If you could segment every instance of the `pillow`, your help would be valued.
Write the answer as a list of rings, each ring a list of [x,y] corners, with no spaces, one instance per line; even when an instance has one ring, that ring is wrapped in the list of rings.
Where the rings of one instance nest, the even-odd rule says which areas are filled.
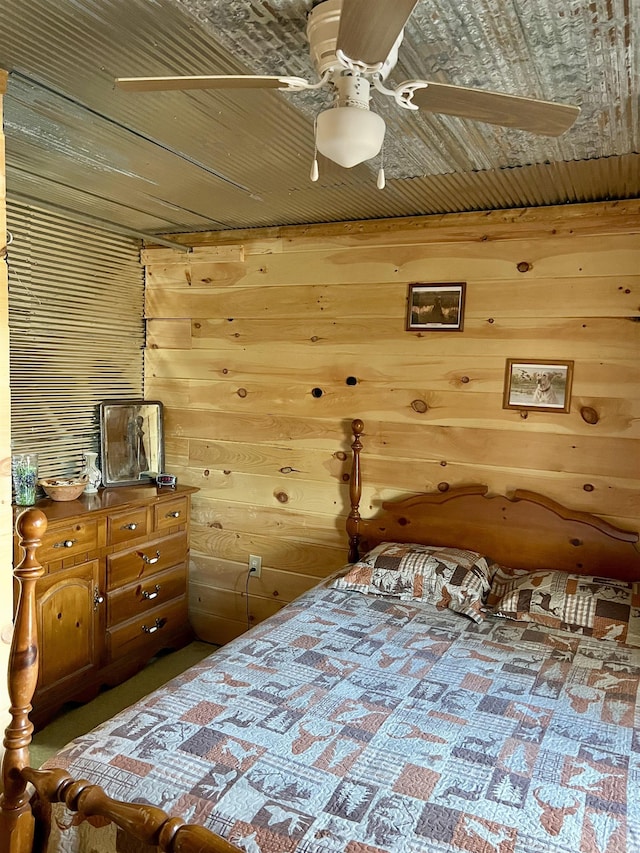
[[[362,559],[351,566],[346,574],[331,583],[331,587],[397,598],[403,600],[416,600],[431,603],[442,609],[447,608],[470,617],[475,623],[484,620],[483,601],[490,588],[490,576],[492,569],[487,558],[476,552],[460,549],[405,543],[382,542]]]
[[[487,599],[487,606],[496,615],[520,621],[532,622],[602,639],[613,639],[631,645],[640,645],[640,584],[550,570],[528,571],[498,567],[493,578],[492,586]]]

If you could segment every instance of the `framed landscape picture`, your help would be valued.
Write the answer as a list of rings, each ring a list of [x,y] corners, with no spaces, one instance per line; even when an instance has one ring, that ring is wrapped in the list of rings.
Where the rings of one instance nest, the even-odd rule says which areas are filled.
[[[465,288],[465,282],[455,282],[451,283],[415,283],[409,285],[407,305],[406,331],[462,331],[463,323]]]
[[[525,361],[514,359],[507,359],[504,385],[503,408],[521,410],[525,409],[547,411],[569,412],[573,371],[573,361],[557,361],[549,360]]]

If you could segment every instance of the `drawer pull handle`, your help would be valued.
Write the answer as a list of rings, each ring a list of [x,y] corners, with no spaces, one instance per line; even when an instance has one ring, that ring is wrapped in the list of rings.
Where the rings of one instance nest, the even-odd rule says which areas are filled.
[[[126,530],[135,531],[137,528],[137,523],[131,522],[133,523],[126,524],[121,527],[122,530]]]
[[[69,548],[73,547],[73,545],[77,543],[78,539],[68,539],[61,542],[54,544],[53,548]]]
[[[154,557],[149,557],[141,551],[136,552],[142,559],[144,563],[151,565],[157,563],[160,557],[160,552],[158,549]]]
[[[157,618],[153,626],[142,625],[142,631],[145,633],[150,634],[154,633],[160,629],[165,624],[165,620]]]
[[[142,598],[149,600],[155,599],[157,597],[161,587],[159,584],[156,584],[153,592],[143,591],[142,594]]]
[[[93,601],[94,605],[94,611],[97,610],[98,606],[104,602],[104,597],[101,593],[98,587],[95,587],[94,592],[94,597]]]
[[[180,517],[181,513],[181,511],[175,511],[166,513],[165,517],[168,518],[174,518],[176,519]]]

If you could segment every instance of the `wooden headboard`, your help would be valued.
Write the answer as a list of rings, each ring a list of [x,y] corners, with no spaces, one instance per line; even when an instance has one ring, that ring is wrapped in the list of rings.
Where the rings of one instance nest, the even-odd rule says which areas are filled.
[[[475,484],[427,494],[414,495],[403,500],[382,503],[381,511],[373,518],[362,519],[359,509],[362,486],[360,463],[364,425],[359,418],[351,423],[354,437],[350,492],[351,510],[346,522],[350,545],[349,560],[353,562],[381,541],[413,542],[471,549],[486,555],[496,562],[512,567],[530,570],[551,568],[575,573],[627,580],[640,580],[639,533],[617,528],[601,518],[585,512],[573,511],[547,497],[525,490],[516,490],[511,496],[489,495],[487,486]]]

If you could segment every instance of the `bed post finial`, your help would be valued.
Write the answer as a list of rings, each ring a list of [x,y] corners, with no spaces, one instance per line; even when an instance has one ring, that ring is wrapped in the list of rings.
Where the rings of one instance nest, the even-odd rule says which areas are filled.
[[[351,446],[353,451],[352,464],[349,489],[351,509],[347,521],[347,531],[349,538],[349,562],[356,562],[359,558],[359,527],[360,517],[359,506],[362,489],[360,467],[360,454],[362,447],[361,436],[364,430],[364,422],[360,419],[353,419],[352,424],[352,429],[354,440]]]
[[[33,838],[33,821],[26,784],[20,772],[29,762],[29,750],[33,729],[29,714],[38,676],[38,647],[35,588],[37,580],[44,574],[44,570],[36,558],[35,553],[47,528],[47,518],[41,510],[30,508],[17,518],[16,530],[25,555],[14,571],[19,590],[9,662],[8,684],[11,721],[5,730],[2,770],[3,793],[0,797],[0,853],[31,853]]]

